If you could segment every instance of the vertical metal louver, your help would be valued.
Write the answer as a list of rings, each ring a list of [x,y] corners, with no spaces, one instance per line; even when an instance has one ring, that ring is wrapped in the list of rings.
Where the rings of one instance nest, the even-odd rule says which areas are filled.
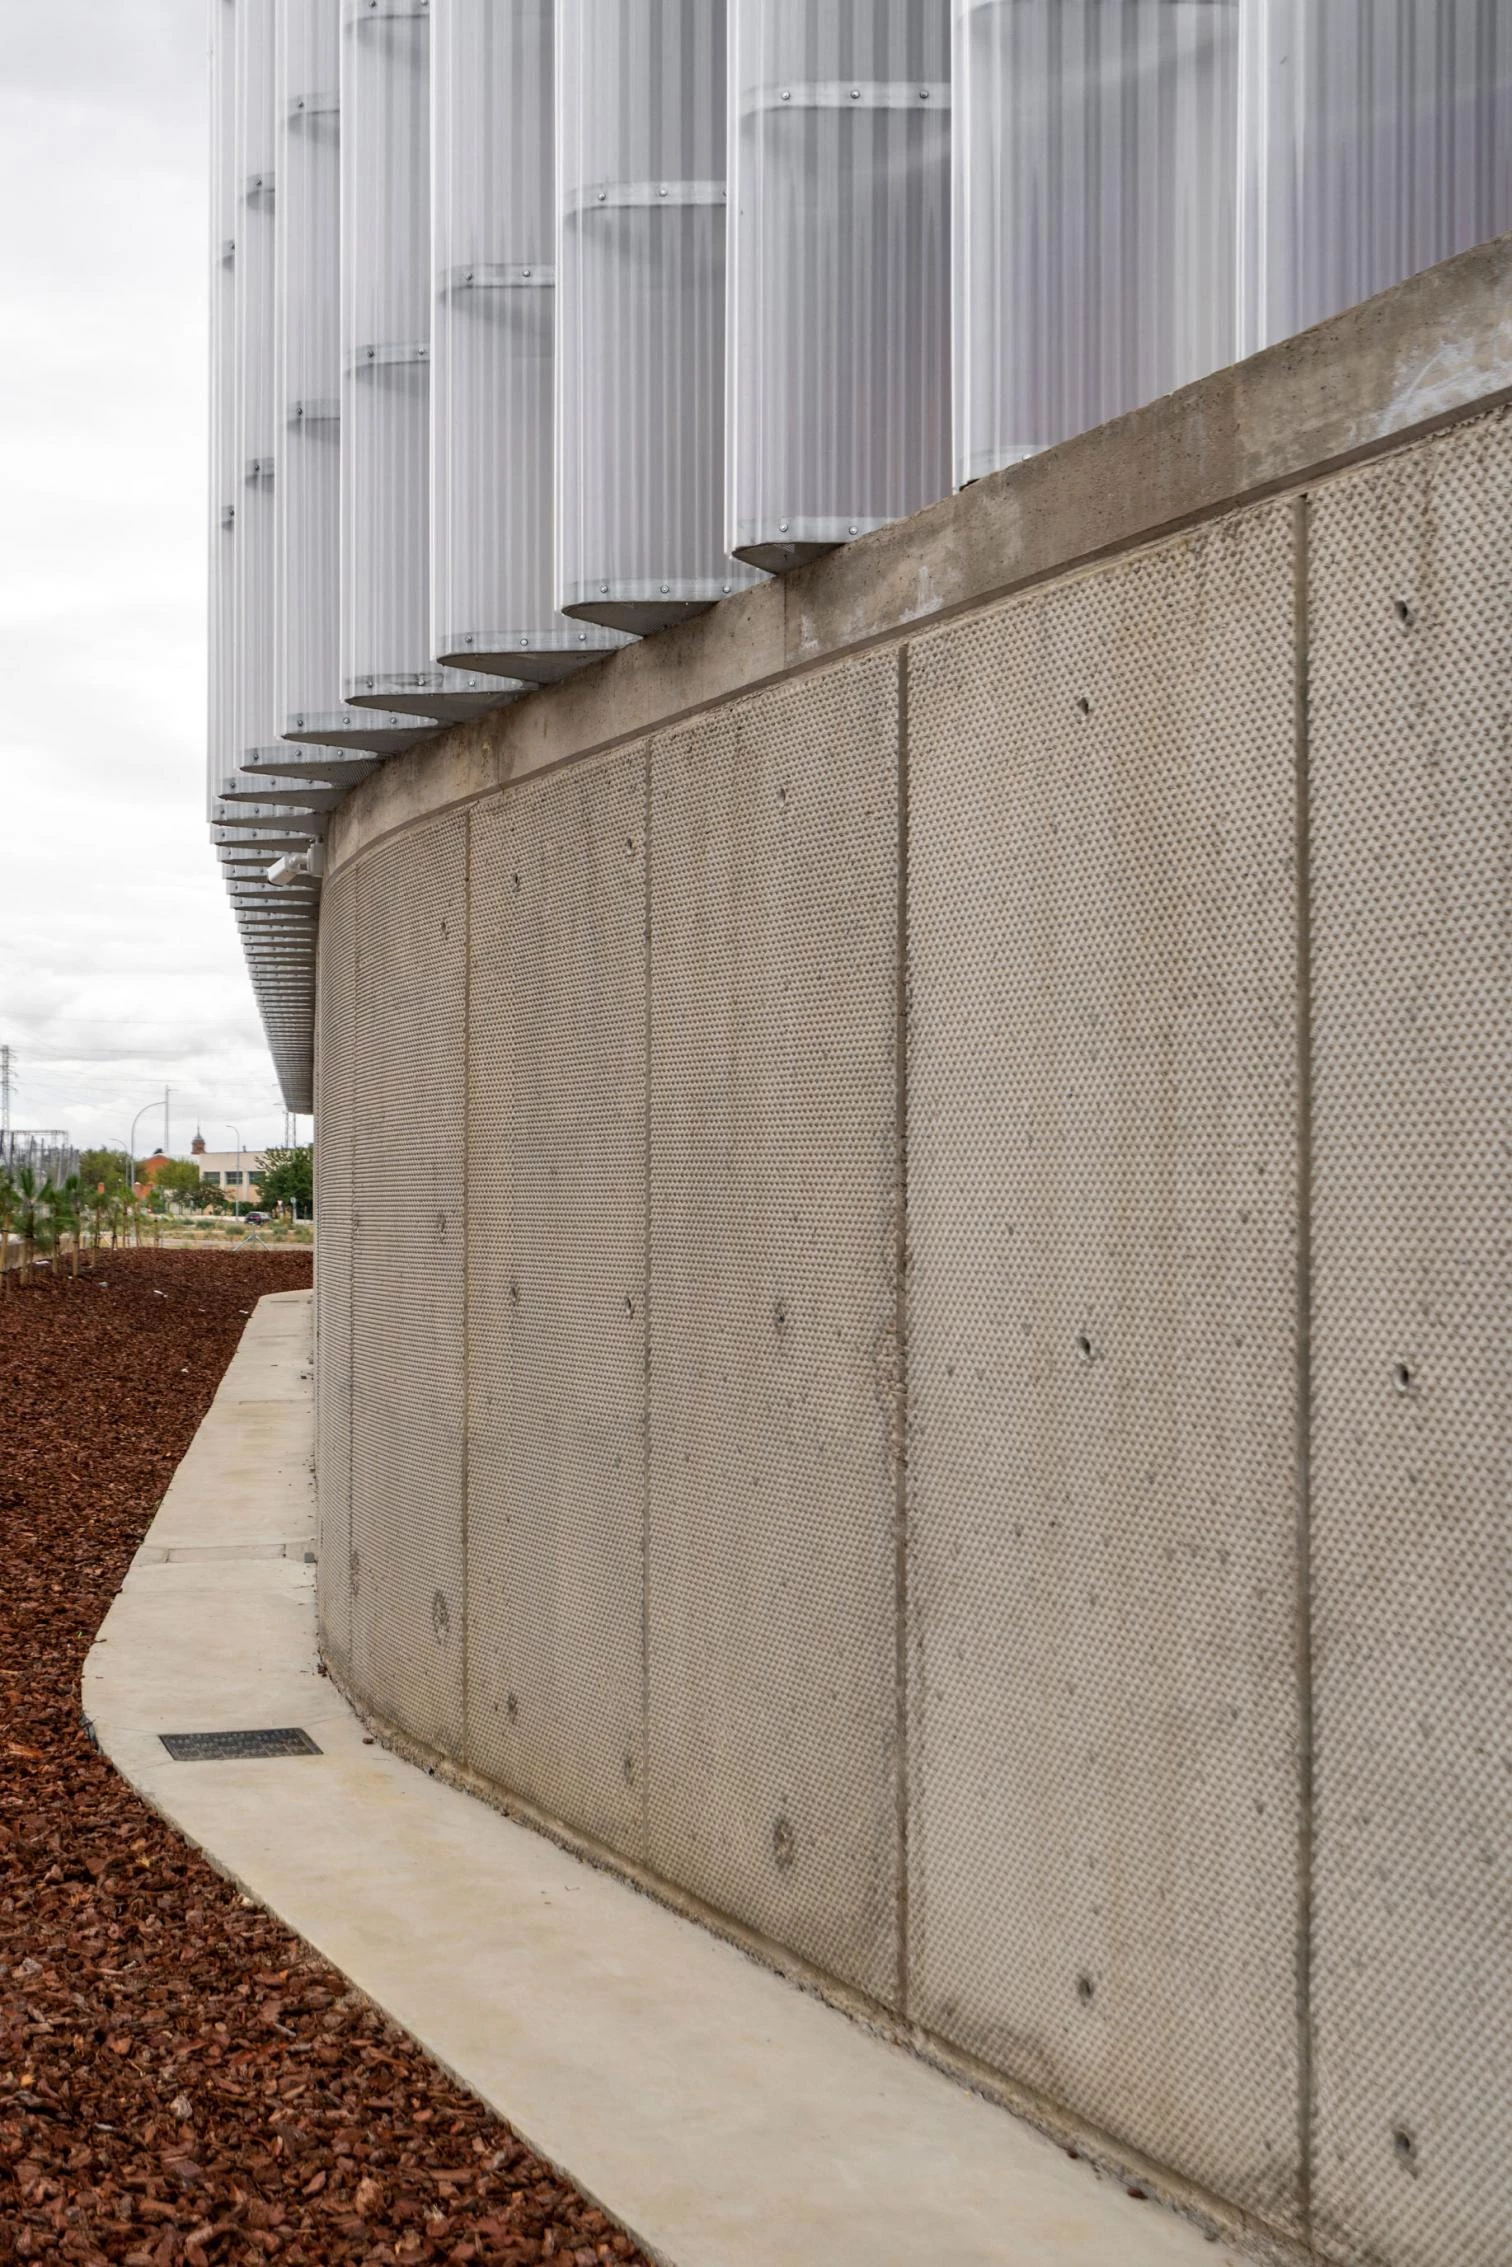
[[[209,561],[206,810],[212,810],[224,780],[234,769],[242,737],[238,722],[238,626],[236,564],[240,493],[236,417],[236,243],[239,221],[235,168],[236,18],[233,0],[210,0],[210,171],[211,216],[209,464]]]
[[[431,528],[433,651],[443,663],[547,682],[624,642],[622,634],[569,619],[556,611],[552,583],[552,472],[554,452],[555,216],[553,182],[553,12],[551,0],[432,0],[433,279]]]
[[[318,743],[325,733],[389,752],[414,743],[415,721],[344,707],[340,687],[340,232],[339,69],[341,0],[278,0],[275,93],[280,135],[276,233],[277,268],[280,461],[275,491],[278,592],[275,707],[283,736]]]
[[[556,565],[558,603],[570,615],[642,634],[668,625],[756,579],[727,555],[723,536],[726,24],[725,0],[557,0],[558,375]]]
[[[232,189],[235,202],[234,315],[235,457],[230,467],[236,482],[233,499],[237,673],[236,730],[217,789],[230,785],[244,753],[277,739],[277,720],[273,660],[276,610],[274,499],[278,426],[275,325],[275,161],[277,138],[274,91],[274,0],[235,0],[236,72]]]
[[[1251,351],[1314,324],[1512,225],[1512,0],[1248,0],[1243,64],[1244,260],[1241,352]]]
[[[955,474],[957,486],[1121,414],[1232,361],[1236,348],[1236,283],[1239,0],[955,0],[954,272]]]
[[[939,0],[732,0],[727,542],[736,556],[776,572],[936,500],[950,488],[950,30]]]
[[[430,157],[429,116],[429,8],[426,0],[344,0],[340,71],[342,444],[341,449],[341,667],[343,699],[356,706],[454,720],[492,707],[518,689],[498,679],[442,670],[432,658],[429,595]]]

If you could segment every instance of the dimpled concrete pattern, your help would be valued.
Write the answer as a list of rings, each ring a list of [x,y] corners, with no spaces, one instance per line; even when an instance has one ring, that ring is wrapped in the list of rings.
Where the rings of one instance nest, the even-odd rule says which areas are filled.
[[[299,1932],[661,2260],[686,2267],[904,2267],[1233,2267],[1239,2255],[1152,2202],[1138,2201],[1022,2124],[655,1902],[365,1739],[361,1723],[319,1669],[315,1652],[309,1294],[265,1297],[86,1662],[83,1703],[105,1752],[141,1793],[247,1891]],[[160,1733],[294,1725],[308,1729],[321,1754],[270,1760],[171,1762]]]

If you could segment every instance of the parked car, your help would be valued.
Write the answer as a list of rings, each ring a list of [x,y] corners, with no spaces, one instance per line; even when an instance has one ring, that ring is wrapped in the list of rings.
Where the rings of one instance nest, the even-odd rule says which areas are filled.
[[[250,1210],[242,1216],[249,1225],[260,1226],[268,1223],[270,1215],[260,1210]]]

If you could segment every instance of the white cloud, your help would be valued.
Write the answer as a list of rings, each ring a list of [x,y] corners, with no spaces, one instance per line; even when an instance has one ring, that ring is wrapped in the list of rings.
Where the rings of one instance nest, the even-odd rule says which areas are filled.
[[[0,733],[0,1037],[15,1051],[15,1123],[66,1126],[80,1143],[124,1142],[134,1113],[167,1081],[174,1088],[174,1147],[183,1148],[197,1118],[214,1141],[235,1121],[250,1145],[280,1137],[282,1104],[203,823],[207,224],[205,0],[51,0],[8,14],[0,105]]]

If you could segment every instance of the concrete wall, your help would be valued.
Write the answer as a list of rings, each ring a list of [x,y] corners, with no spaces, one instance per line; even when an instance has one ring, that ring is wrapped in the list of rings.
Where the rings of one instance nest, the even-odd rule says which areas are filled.
[[[320,933],[319,1597],[331,1666],[382,1724],[854,1999],[1102,2156],[1261,2242],[1385,2267],[1503,2267],[1512,2253],[1512,1804],[1508,1445],[1512,496],[1506,247],[1491,247],[1250,368],[1275,430],[1231,424],[1223,493],[1141,544],[1129,488],[1164,430],[1173,449],[1235,398],[1232,372],[869,541],[851,551],[378,773],[340,813]],[[1053,505],[1059,460],[1066,507],[1019,588],[902,599],[903,558],[949,558],[948,531]],[[1425,322],[1463,342],[1458,396],[1380,395]],[[1076,484],[1124,447],[1127,542],[1087,544]],[[753,667],[762,604],[820,647]]]

